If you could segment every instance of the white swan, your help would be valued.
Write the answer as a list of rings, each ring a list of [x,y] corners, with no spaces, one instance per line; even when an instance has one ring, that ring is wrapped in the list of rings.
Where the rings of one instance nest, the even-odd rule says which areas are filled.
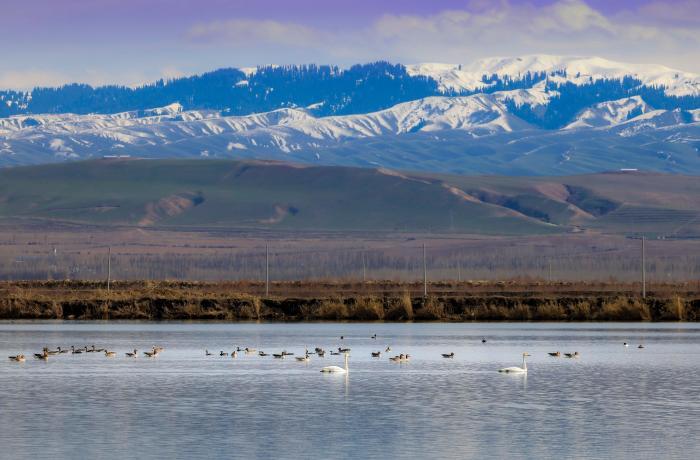
[[[523,362],[522,367],[510,367],[499,369],[499,372],[508,373],[527,373],[526,357],[531,355],[526,352],[522,354],[523,358]]]
[[[323,367],[320,371],[320,372],[325,373],[348,373],[349,369],[348,368],[348,364],[349,354],[345,352],[345,366],[346,367],[342,368],[338,366],[329,366]]]

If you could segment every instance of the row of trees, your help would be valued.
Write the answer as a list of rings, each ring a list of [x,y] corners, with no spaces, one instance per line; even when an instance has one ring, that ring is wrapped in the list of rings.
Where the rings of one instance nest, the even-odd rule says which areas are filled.
[[[429,280],[495,280],[533,278],[574,281],[605,280],[637,281],[640,277],[641,257],[639,240],[633,240],[620,247],[606,245],[581,247],[574,244],[557,247],[522,245],[491,246],[487,252],[478,248],[428,247],[426,264]],[[349,280],[377,280],[420,281],[424,275],[421,246],[407,247],[320,249],[270,249],[270,274],[272,280],[317,280],[326,279]],[[204,251],[200,254],[190,253],[135,254],[111,252],[111,271],[113,279],[130,280],[150,279],[193,280],[265,280],[265,252],[263,248],[258,250]],[[46,255],[10,258],[4,256],[0,261],[0,279],[9,280],[83,279],[88,280],[107,279],[107,252],[59,252]],[[700,278],[700,256],[688,249],[687,254],[679,254],[686,243],[670,241],[648,241],[647,246],[647,276],[650,281],[686,281]]]
[[[570,123],[578,113],[587,108],[598,103],[636,96],[641,96],[647,104],[656,109],[674,110],[679,109],[689,123],[693,118],[687,111],[693,109],[700,108],[700,96],[668,96],[663,87],[643,85],[640,80],[630,77],[625,77],[621,79],[608,79],[592,80],[580,86],[571,82],[560,83],[547,81],[546,91],[559,93],[552,97],[548,105],[544,106],[528,104],[520,104],[513,100],[507,100],[507,106],[511,112],[531,123],[545,129],[558,129]]]
[[[654,108],[690,110],[700,107],[700,96],[675,97],[666,95],[664,87],[651,87],[634,78],[591,80],[586,84],[560,83],[556,76],[566,77],[566,71],[525,73],[517,76],[484,75],[481,80],[486,86],[475,91],[440,91],[438,82],[428,77],[409,75],[404,66],[381,61],[343,69],[333,66],[304,65],[262,67],[249,76],[237,69],[222,69],[196,76],[159,81],[136,88],[117,86],[92,87],[84,84],[72,84],[54,88],[37,88],[30,93],[0,90],[0,118],[16,114],[49,113],[112,113],[143,110],[180,102],[186,110],[199,109],[218,110],[231,115],[241,115],[290,107],[314,107],[311,111],[320,116],[364,113],[384,109],[399,103],[436,95],[461,96],[482,92],[492,92],[528,88],[545,80],[546,90],[558,93],[546,107],[509,103],[511,111],[530,122],[545,129],[555,129],[565,125],[581,110],[596,103],[638,95]]]

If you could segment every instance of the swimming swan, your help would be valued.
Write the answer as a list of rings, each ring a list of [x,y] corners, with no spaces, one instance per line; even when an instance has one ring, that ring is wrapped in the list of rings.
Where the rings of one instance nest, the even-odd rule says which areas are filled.
[[[523,358],[523,362],[522,367],[510,367],[499,369],[499,372],[506,373],[527,373],[526,357],[531,356],[526,352],[522,354]]]
[[[345,358],[345,366],[346,367],[342,368],[338,366],[329,366],[323,367],[320,371],[320,372],[325,373],[349,373],[348,364],[349,355],[350,354],[346,353],[344,354]]]

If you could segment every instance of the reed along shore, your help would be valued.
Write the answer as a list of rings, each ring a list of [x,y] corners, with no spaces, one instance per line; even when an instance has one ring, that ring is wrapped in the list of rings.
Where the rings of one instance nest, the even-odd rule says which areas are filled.
[[[428,284],[428,296],[423,296],[423,285],[419,283],[379,282],[282,282],[270,284],[269,294],[265,296],[265,284],[252,282],[228,282],[214,283],[154,281],[123,282],[111,283],[109,290],[104,282],[76,281],[0,282],[0,319],[121,320],[320,321],[444,321],[457,322],[482,321],[700,321],[700,287],[696,283],[662,284],[648,290],[644,299],[635,284],[595,283],[546,283],[534,281],[487,282],[445,282]]]

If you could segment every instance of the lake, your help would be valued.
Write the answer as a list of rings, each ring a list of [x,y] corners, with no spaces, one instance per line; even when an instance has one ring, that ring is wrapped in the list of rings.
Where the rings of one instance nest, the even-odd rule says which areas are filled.
[[[0,457],[16,459],[131,458],[506,458],[694,458],[700,449],[700,324],[497,323],[479,324],[290,323],[0,322]],[[309,363],[241,353],[237,358],[217,356],[220,350],[231,352],[237,345],[277,353],[284,349],[299,355],[318,346],[327,350],[350,347],[349,375],[320,374],[321,366],[343,365],[343,356],[312,357]],[[94,346],[119,352],[114,359],[99,353],[56,355],[45,362],[32,357],[44,347]],[[497,373],[500,367],[522,365],[522,352],[530,352],[527,376]],[[151,360],[140,353],[156,345],[166,350]],[[393,363],[387,358],[403,352],[412,355],[408,363]],[[552,351],[581,353],[578,359],[549,357]],[[28,356],[25,363],[10,362],[7,357],[21,352]],[[125,357],[125,351],[140,349],[138,360]],[[382,350],[381,358],[371,358],[370,352]],[[448,351],[456,353],[453,359],[441,358]],[[205,357],[205,348],[216,354]]]

